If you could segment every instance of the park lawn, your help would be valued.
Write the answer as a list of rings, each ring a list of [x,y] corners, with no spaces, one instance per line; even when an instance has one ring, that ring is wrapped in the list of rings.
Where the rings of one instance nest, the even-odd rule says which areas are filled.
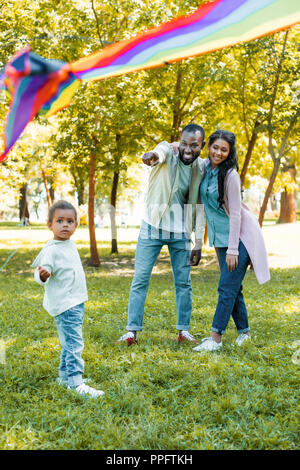
[[[106,391],[105,397],[96,400],[80,397],[56,384],[60,348],[54,321],[42,308],[43,289],[33,281],[33,269],[29,266],[41,247],[33,249],[23,243],[0,274],[0,321],[1,341],[5,346],[0,367],[0,449],[179,449],[299,449],[299,368],[296,342],[299,338],[299,284],[300,268],[272,271],[272,282],[259,286],[252,272],[248,272],[244,284],[244,288],[253,340],[242,348],[234,347],[235,331],[232,320],[223,341],[223,349],[215,353],[195,353],[190,344],[177,344],[176,339],[176,309],[172,275],[165,248],[151,279],[144,320],[144,330],[138,337],[140,343],[129,348],[113,342],[125,331],[128,297],[133,271],[134,243],[119,243],[120,255],[109,256],[109,243],[101,244],[100,254],[103,264],[99,269],[87,267],[88,245],[83,241],[78,246],[87,276],[89,300],[86,304],[84,328],[85,347],[84,354],[86,375],[92,384]],[[191,332],[200,339],[208,335],[217,298],[218,271],[212,252],[208,249],[200,266],[192,269],[193,293],[193,306]],[[0,268],[4,263],[12,250],[0,250]]]

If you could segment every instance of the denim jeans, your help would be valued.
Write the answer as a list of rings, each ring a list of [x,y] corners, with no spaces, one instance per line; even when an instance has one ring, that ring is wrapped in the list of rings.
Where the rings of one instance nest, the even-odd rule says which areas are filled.
[[[144,307],[151,275],[154,265],[163,246],[167,245],[169,251],[173,273],[175,287],[177,311],[177,323],[176,328],[179,330],[188,330],[190,326],[190,320],[192,308],[192,290],[190,272],[190,241],[185,235],[171,232],[166,232],[160,229],[156,229],[143,221],[138,239],[135,256],[135,271],[131,287],[129,298],[127,330],[132,331],[142,331]]]
[[[61,354],[59,370],[59,376],[64,383],[72,388],[75,388],[83,382],[82,376],[84,369],[84,362],[81,356],[84,347],[82,331],[84,312],[84,302],[82,304],[75,306],[60,314],[54,317],[57,326],[61,347]]]
[[[227,248],[216,248],[221,272],[219,282],[218,289],[219,295],[218,302],[212,324],[212,331],[222,334],[224,333],[229,321],[231,314],[235,323],[238,333],[244,333],[250,330],[248,322],[248,316],[242,292],[242,284],[250,259],[247,250],[240,240],[239,248],[238,266],[231,272],[228,270],[226,262],[226,254]]]

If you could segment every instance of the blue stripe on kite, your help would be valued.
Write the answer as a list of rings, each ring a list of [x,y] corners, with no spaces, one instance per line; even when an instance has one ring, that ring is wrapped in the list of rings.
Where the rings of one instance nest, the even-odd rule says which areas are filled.
[[[154,59],[156,55],[161,53],[162,50],[171,50],[180,49],[189,45],[195,45],[206,37],[223,29],[230,28],[233,23],[238,23],[250,15],[256,13],[267,6],[277,2],[277,0],[246,0],[246,2],[235,11],[219,21],[202,29],[188,34],[186,32],[191,26],[182,28],[179,33],[176,29],[177,37],[167,38],[176,33],[174,31],[164,34],[165,40],[161,39],[158,44],[151,46],[155,39],[150,39],[137,46],[134,50],[142,49],[141,53],[137,53],[130,61],[126,62],[126,53],[114,61],[110,66],[100,67],[89,71],[76,73],[78,77],[84,80],[107,75],[116,71],[119,67],[121,72],[124,66],[128,67],[145,64],[147,62]],[[199,27],[195,22],[192,28]],[[144,49],[148,43],[148,49]],[[214,9],[214,16],[217,14]],[[132,50],[128,54],[132,54]],[[201,19],[198,23],[202,21]]]
[[[129,66],[134,66],[154,59],[156,55],[160,53],[162,49],[165,51],[169,50],[180,49],[189,45],[196,45],[199,41],[212,34],[214,34],[223,29],[231,28],[234,23],[235,25],[251,15],[256,13],[264,7],[274,3],[274,0],[249,0],[246,4],[240,7],[235,11],[219,21],[201,30],[190,33],[184,32],[189,28],[183,28],[182,32],[177,32],[179,36],[162,41],[158,44],[135,55],[130,61],[126,63],[126,53],[119,60],[120,65],[125,63]],[[145,48],[145,42],[141,47]]]

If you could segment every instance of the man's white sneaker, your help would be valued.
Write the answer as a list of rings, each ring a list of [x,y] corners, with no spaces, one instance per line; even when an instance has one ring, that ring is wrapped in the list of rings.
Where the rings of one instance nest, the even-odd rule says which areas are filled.
[[[178,336],[177,340],[179,341],[177,342],[183,342],[187,341],[190,342],[199,343],[199,341],[192,335],[186,330],[181,330],[181,331]]]
[[[235,343],[239,346],[240,346],[245,342],[251,339],[250,336],[244,333],[240,333],[242,334],[239,334],[235,341]]]
[[[99,398],[97,397],[102,396],[106,393],[104,391],[95,389],[83,383],[82,383],[79,385],[74,389],[72,389],[81,395],[85,396],[89,396],[93,398]],[[71,389],[71,387],[68,387],[68,389]]]
[[[193,348],[194,351],[201,351],[205,352],[206,351],[214,351],[220,349],[222,346],[222,342],[218,343],[212,338],[210,337],[208,337],[203,339],[201,344]]]
[[[128,332],[120,337],[116,342],[117,343],[127,343],[128,346],[130,346],[135,343],[137,343],[137,341],[134,333],[132,332]]]

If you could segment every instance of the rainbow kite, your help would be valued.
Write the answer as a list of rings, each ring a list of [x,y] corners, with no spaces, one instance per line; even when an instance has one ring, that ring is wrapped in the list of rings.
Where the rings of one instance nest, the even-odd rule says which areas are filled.
[[[7,154],[29,122],[39,113],[48,117],[70,104],[71,99],[82,80],[98,80],[160,66],[234,45],[238,43],[255,39],[292,26],[300,22],[300,0],[217,0],[201,6],[192,14],[168,22],[140,34],[131,39],[127,39],[111,45],[98,52],[71,63],[65,63],[54,60],[47,60],[33,53],[29,47],[17,54],[6,66],[0,78],[0,89],[4,88],[13,99],[7,118],[5,133],[5,151],[0,157],[0,161],[4,160]]]

